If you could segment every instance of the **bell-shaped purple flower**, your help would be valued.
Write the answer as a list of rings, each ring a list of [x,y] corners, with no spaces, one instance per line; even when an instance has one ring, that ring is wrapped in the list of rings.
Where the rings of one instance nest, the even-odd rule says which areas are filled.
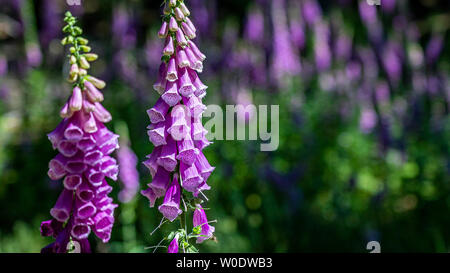
[[[193,223],[194,227],[201,227],[201,231],[199,235],[200,235],[197,239],[197,243],[201,243],[206,240],[210,239],[212,237],[215,230],[215,227],[212,226],[208,224],[208,222],[205,211],[204,210],[201,205],[197,205],[197,207],[194,212],[193,219]]]
[[[166,253],[178,253],[179,247],[178,240],[178,236],[175,236],[171,242],[168,247],[168,252]]]
[[[180,206],[181,189],[176,175],[175,176],[172,183],[167,190],[165,196],[163,204],[158,207],[159,210],[163,215],[166,218],[171,222],[175,220],[182,212],[183,211],[179,208]]]

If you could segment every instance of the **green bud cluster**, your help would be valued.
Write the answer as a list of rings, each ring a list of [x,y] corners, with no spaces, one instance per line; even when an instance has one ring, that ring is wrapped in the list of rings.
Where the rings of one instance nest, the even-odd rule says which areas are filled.
[[[68,81],[79,87],[83,90],[85,81],[88,80],[98,88],[101,89],[105,87],[105,83],[102,81],[94,77],[89,75],[87,70],[90,68],[90,63],[98,59],[98,55],[91,52],[91,47],[87,45],[89,43],[88,39],[82,37],[83,30],[77,25],[77,20],[68,10],[65,14],[64,22],[67,24],[61,29],[66,36],[62,39],[61,44],[65,46],[70,44],[69,50],[70,54],[68,56],[71,66]]]

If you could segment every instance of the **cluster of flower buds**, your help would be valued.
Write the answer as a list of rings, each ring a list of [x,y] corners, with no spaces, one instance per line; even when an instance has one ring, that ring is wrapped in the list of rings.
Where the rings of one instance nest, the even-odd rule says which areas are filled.
[[[206,139],[206,131],[203,127],[201,120],[202,114],[206,107],[202,102],[202,98],[206,95],[207,86],[202,83],[197,73],[201,73],[203,69],[203,62],[206,57],[198,48],[192,40],[196,37],[196,29],[189,17],[190,13],[182,0],[165,1],[163,23],[158,35],[166,41],[157,80],[153,87],[161,96],[153,107],[147,111],[152,125],[148,127],[149,140],[154,144],[155,148],[144,163],[149,170],[153,178],[152,183],[148,184],[149,188],[141,193],[150,200],[150,206],[154,207],[156,199],[164,196],[164,201],[159,207],[159,211],[170,221],[177,219],[183,212],[180,208],[180,198],[185,196],[185,192],[191,192],[195,200],[202,191],[211,189],[206,182],[214,168],[208,162],[201,150],[211,143]],[[210,231],[208,239],[213,235]]]
[[[110,122],[111,114],[102,106],[103,94],[98,90],[105,87],[105,82],[88,75],[89,62],[96,59],[97,55],[89,53],[90,49],[87,39],[80,37],[82,30],[76,25],[76,20],[68,11],[64,20],[67,24],[62,31],[68,35],[62,41],[63,45],[71,45],[69,58],[71,63],[69,81],[73,83],[72,94],[62,109],[60,114],[63,120],[53,132],[47,135],[54,148],[60,153],[50,161],[48,175],[53,180],[62,180],[64,188],[55,205],[49,212],[54,219],[41,223],[41,232],[43,236],[54,236],[57,240],[42,250],[46,252],[66,252],[68,242],[77,241],[82,247],[81,251],[89,251],[89,244],[87,239],[92,230],[103,242],[109,241],[114,220],[114,211],[117,206],[108,195],[113,188],[107,184],[106,178],[116,180],[118,175],[118,168],[116,160],[109,155],[119,147],[118,142],[118,136],[107,129],[103,123]]]

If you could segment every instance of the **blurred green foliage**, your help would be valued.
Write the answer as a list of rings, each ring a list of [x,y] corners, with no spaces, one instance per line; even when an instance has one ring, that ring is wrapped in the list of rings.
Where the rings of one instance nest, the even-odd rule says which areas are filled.
[[[432,124],[435,109],[445,108],[445,102],[425,96],[418,100],[419,115],[412,129],[400,124],[392,124],[392,134],[395,144],[384,147],[378,133],[363,133],[359,127],[359,110],[355,108],[344,118],[341,111],[348,106],[348,98],[340,94],[322,90],[316,82],[307,82],[296,78],[278,93],[252,88],[254,104],[280,104],[280,148],[273,152],[260,152],[258,141],[216,141],[203,152],[216,169],[208,180],[212,188],[208,193],[208,220],[219,220],[215,225],[218,242],[208,241],[199,247],[201,252],[366,252],[366,242],[373,240],[380,240],[382,252],[448,252],[450,241],[450,179],[449,172],[450,117],[446,114],[438,131],[434,130]],[[47,176],[48,161],[56,155],[46,137],[60,121],[58,112],[69,92],[69,85],[63,81],[63,48],[53,42],[43,50],[43,65],[0,78],[0,85],[4,84],[9,90],[8,100],[0,100],[0,252],[37,252],[51,240],[40,237],[39,222],[50,218],[49,210],[53,205],[62,187],[60,182],[51,181]],[[110,28],[112,1],[93,1],[86,4],[86,14],[81,20],[100,59],[91,70],[100,75],[104,74],[108,84],[105,94],[105,107],[111,111],[114,121],[107,126],[113,130],[115,120],[127,122],[130,133],[131,146],[141,161],[152,151],[152,145],[148,140],[145,129],[149,122],[145,111],[156,101],[157,95],[151,87],[157,68],[143,65],[145,39],[155,35],[159,22],[158,3],[143,4],[139,1],[126,1],[140,19],[136,26],[139,35],[136,47],[127,51],[126,57],[139,71],[135,80],[130,82],[112,73],[114,53]],[[177,227],[178,223],[167,224],[150,236],[161,220],[161,216],[157,209],[148,207],[148,201],[138,194],[130,204],[120,204],[116,214],[116,223],[110,243],[105,244],[90,238],[96,252],[151,252],[145,247],[156,246],[161,238]],[[206,104],[214,103],[224,107],[228,102],[220,92],[225,80],[212,72],[202,78],[210,86]],[[227,1],[218,17],[221,28],[228,17],[235,18],[245,15],[248,1]],[[150,174],[139,164],[141,189],[150,181]],[[355,25],[356,39],[360,39],[365,30]],[[448,51],[444,51],[442,65],[448,69]],[[17,41],[7,40],[1,47],[10,49]],[[400,97],[411,88],[405,85],[398,88]],[[210,47],[213,54],[206,52],[213,60],[220,49]],[[118,184],[113,183],[114,190],[112,195],[117,201]],[[39,6],[35,8],[39,19],[43,10]]]

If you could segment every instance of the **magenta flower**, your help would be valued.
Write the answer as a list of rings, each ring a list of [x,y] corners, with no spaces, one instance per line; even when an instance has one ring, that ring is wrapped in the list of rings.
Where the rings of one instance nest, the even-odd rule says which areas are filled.
[[[160,66],[157,79],[153,87],[161,96],[153,107],[147,111],[151,123],[148,127],[149,140],[155,147],[144,163],[152,175],[152,181],[148,184],[148,188],[140,193],[149,199],[151,208],[155,205],[157,199],[164,197],[163,203],[157,207],[165,218],[172,222],[185,212],[180,208],[180,200],[189,192],[196,197],[202,192],[211,188],[205,183],[214,169],[208,162],[202,151],[210,143],[205,136],[207,132],[201,122],[201,115],[207,107],[201,102],[206,93],[207,87],[197,75],[203,71],[203,61],[207,58],[195,44],[193,40],[196,36],[196,29],[189,18],[190,12],[182,0],[166,1],[162,26],[158,33],[159,37],[165,39],[162,62]],[[178,239],[174,239],[169,247],[169,251],[178,252]]]
[[[176,174],[175,176],[172,183],[167,190],[165,196],[163,204],[159,206],[159,210],[164,216],[165,217],[172,222],[173,221],[179,216],[182,212],[179,207],[180,207],[180,201],[181,191]]]
[[[41,251],[46,252],[67,252],[67,244],[71,239],[80,243],[83,251],[90,251],[87,239],[92,230],[104,243],[109,241],[114,220],[113,212],[117,206],[108,195],[112,189],[107,183],[106,178],[117,180],[118,170],[117,161],[108,155],[118,148],[118,136],[107,129],[103,123],[111,121],[111,114],[100,104],[104,97],[98,89],[104,88],[104,82],[86,74],[83,81],[79,73],[83,67],[88,68],[86,57],[92,61],[96,59],[96,54],[78,52],[85,61],[79,61],[72,55],[71,61],[74,60],[71,70],[69,80],[76,82],[72,95],[61,111],[61,115],[64,119],[48,137],[54,148],[60,153],[49,162],[48,176],[53,180],[62,180],[64,188],[50,212],[52,220],[41,222],[41,235],[46,236],[53,236],[57,240]],[[64,28],[67,32],[74,31],[76,19],[69,13],[65,13],[68,26]],[[74,37],[86,45],[87,41],[80,37]],[[66,38],[62,44],[68,44]],[[84,52],[89,51],[85,48]]]
[[[122,189],[119,193],[119,199],[122,203],[126,203],[132,200],[138,191],[139,189],[139,174],[136,167],[138,161],[137,157],[131,149],[127,146],[121,145],[121,146],[117,153],[119,165],[119,177],[122,184]]]
[[[178,236],[175,236],[174,238],[169,245],[168,249],[168,253],[178,253],[179,246],[178,243]]]
[[[204,210],[201,205],[197,205],[197,207],[195,211],[194,210],[193,223],[194,227],[198,227],[202,229],[201,230],[199,234],[200,235],[197,239],[197,243],[201,243],[206,240],[211,238],[212,237],[215,230],[215,227],[212,226],[208,224],[208,222],[205,211]]]
[[[271,73],[274,79],[277,83],[281,84],[284,77],[298,75],[301,70],[301,63],[296,49],[294,49],[286,17],[287,17],[284,1],[280,0],[274,0],[272,3],[272,19],[274,31],[273,57],[272,62]]]

